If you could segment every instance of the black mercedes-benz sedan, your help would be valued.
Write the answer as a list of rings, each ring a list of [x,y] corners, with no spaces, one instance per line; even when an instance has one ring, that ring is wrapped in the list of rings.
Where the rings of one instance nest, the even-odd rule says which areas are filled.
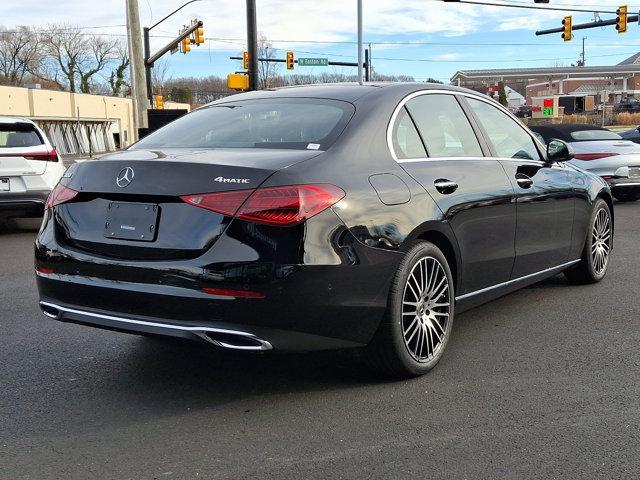
[[[248,351],[337,349],[356,348],[371,364],[398,377],[424,374],[440,360],[451,334],[456,313],[561,272],[574,283],[598,282],[606,275],[613,240],[613,209],[610,191],[604,180],[567,163],[573,155],[570,145],[552,139],[546,147],[507,110],[485,96],[460,88],[426,84],[345,84],[285,88],[234,95],[202,107],[155,132],[125,151],[70,167],[48,200],[44,221],[35,244],[35,267],[42,311],[52,319],[120,331],[191,338],[223,348]]]

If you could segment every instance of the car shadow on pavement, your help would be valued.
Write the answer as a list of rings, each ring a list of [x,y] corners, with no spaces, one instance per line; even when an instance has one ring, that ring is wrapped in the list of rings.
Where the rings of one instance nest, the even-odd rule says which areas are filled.
[[[352,351],[293,353],[252,353],[227,351],[188,340],[140,337],[131,339],[126,355],[126,362],[117,368],[117,378],[111,378],[108,382],[126,395],[162,403],[171,409],[174,403],[184,405],[185,400],[192,408],[209,407],[248,397],[275,394],[329,390],[337,388],[349,388],[390,381],[366,368]]]

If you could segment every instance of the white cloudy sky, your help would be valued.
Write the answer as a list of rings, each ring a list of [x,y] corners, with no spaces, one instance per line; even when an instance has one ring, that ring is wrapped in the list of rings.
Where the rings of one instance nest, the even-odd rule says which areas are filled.
[[[578,58],[582,34],[576,31],[576,40],[565,44],[557,35],[534,37],[534,29],[558,27],[564,13],[447,3],[431,0],[363,0],[364,12],[365,42],[373,42],[374,64],[377,70],[386,73],[404,73],[420,78],[431,76],[444,80],[460,69],[569,64]],[[321,42],[347,42],[355,40],[356,0],[257,0],[258,28],[283,51],[289,49],[296,51],[298,57],[315,55],[344,60],[356,56],[355,45],[347,43],[316,43]],[[204,20],[207,43],[186,56],[174,55],[168,60],[173,76],[222,74],[237,69],[237,64],[227,58],[242,50],[246,32],[244,0],[203,0],[188,6],[153,31],[159,36],[175,34],[180,26],[193,18]],[[39,0],[2,1],[0,5],[0,24],[9,27],[21,24],[44,26],[51,23],[69,23],[87,27],[87,32],[123,34],[125,19],[125,0],[60,0],[56,2]],[[587,31],[587,62],[592,65],[616,63],[640,49],[640,27],[635,23],[626,35],[618,35],[612,27]],[[139,0],[143,26],[154,22],[183,2],[171,0]],[[618,2],[590,0],[551,0],[550,5],[614,11]],[[574,14],[574,23],[591,21],[592,13]],[[430,42],[430,45],[398,46],[382,42]],[[505,3],[533,5],[533,0],[519,0]],[[167,39],[154,38],[154,46],[162,45]],[[629,5],[631,13],[639,11],[640,6]],[[602,13],[602,18],[612,18],[611,14]]]

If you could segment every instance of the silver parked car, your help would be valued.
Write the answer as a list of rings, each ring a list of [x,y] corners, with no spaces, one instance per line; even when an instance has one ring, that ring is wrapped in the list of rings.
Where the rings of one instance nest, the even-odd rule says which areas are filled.
[[[49,194],[64,174],[65,168],[55,149],[40,129],[31,120],[20,118],[0,117],[0,219],[16,217],[37,217],[42,215]]]
[[[554,138],[562,140],[571,145],[575,152],[575,158],[569,162],[598,175],[607,181],[615,198],[620,201],[634,201],[640,199],[640,145],[629,140],[623,139],[620,135],[605,128],[583,124],[563,124],[559,125],[534,125],[529,128],[546,142]]]

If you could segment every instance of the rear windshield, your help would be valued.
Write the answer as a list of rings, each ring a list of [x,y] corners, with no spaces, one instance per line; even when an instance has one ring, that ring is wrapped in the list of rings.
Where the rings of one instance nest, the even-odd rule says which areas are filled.
[[[578,141],[610,140],[619,140],[623,138],[616,133],[606,130],[581,130],[569,133],[573,140]]]
[[[202,108],[182,117],[144,138],[133,147],[146,149],[167,147],[182,148],[272,148],[326,150],[336,140],[354,113],[354,108],[350,103],[325,99],[301,99],[280,98],[276,99],[251,100],[232,102]]]
[[[43,141],[33,125],[26,123],[22,124],[0,124],[0,148],[23,147],[28,147],[42,145]]]

